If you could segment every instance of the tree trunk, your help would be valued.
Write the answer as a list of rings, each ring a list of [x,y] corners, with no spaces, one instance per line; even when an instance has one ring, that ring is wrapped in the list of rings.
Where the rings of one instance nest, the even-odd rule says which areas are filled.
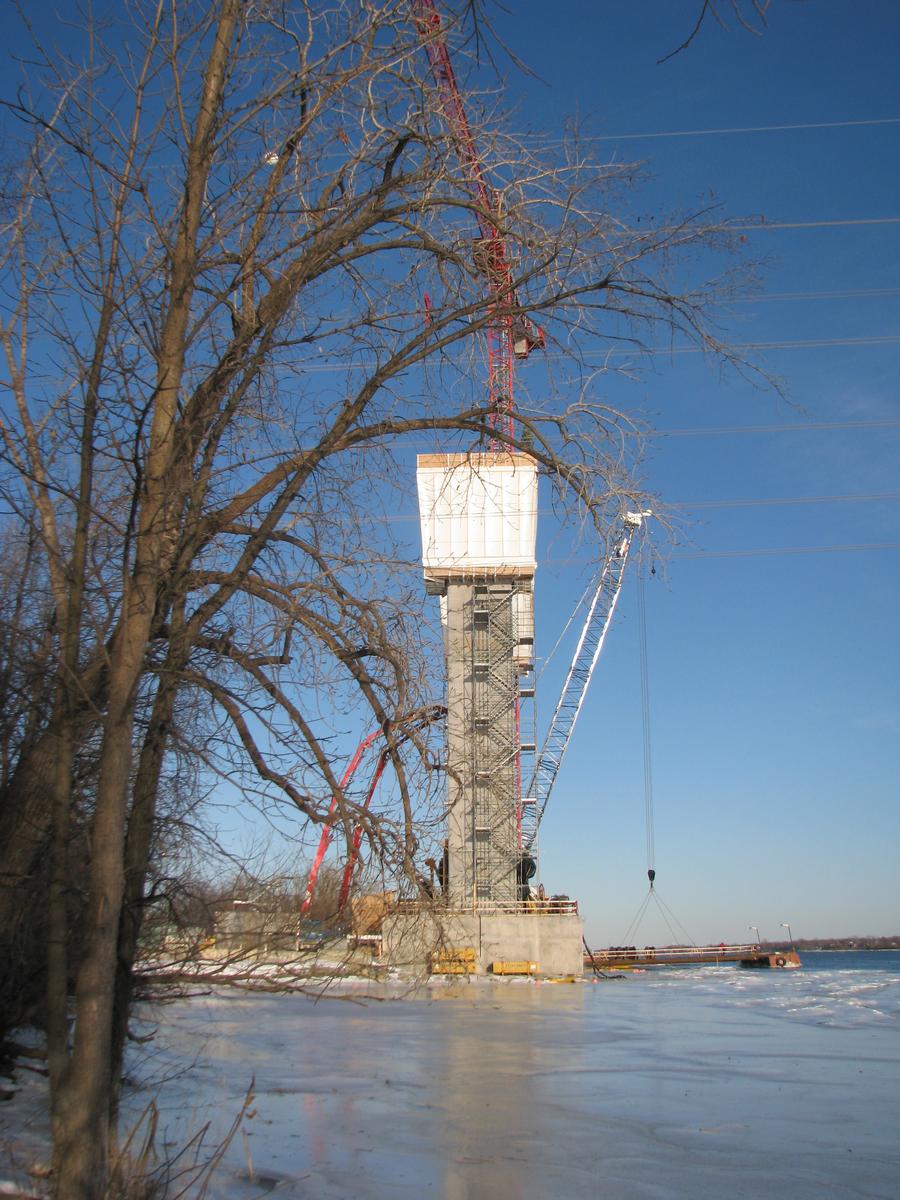
[[[71,1058],[60,1087],[54,1143],[56,1196],[61,1200],[101,1200],[106,1186],[109,1136],[108,1103],[111,1077],[112,1021],[118,935],[124,880],[123,854],[136,690],[150,628],[152,605],[146,602],[146,591],[138,588],[123,614],[118,651],[110,666],[110,696],[107,710],[93,828],[89,898],[84,923],[85,949],[77,976],[75,1040]]]
[[[46,976],[45,940],[43,932],[47,906],[35,900],[35,895],[46,896],[48,864],[58,772],[64,762],[71,764],[67,743],[71,736],[73,746],[81,744],[101,719],[98,711],[107,700],[106,648],[80,676],[77,683],[78,710],[68,731],[62,706],[57,703],[43,732],[23,751],[7,787],[0,798],[0,1032],[43,1005]]]
[[[177,669],[171,658],[163,669],[148,728],[145,735],[134,783],[134,792],[125,843],[125,862],[124,895],[119,931],[112,1032],[111,1083],[109,1099],[110,1127],[114,1134],[117,1124],[125,1044],[133,994],[133,971],[143,919],[146,879],[151,855],[159,784],[177,689]]]
[[[198,113],[188,153],[182,213],[173,250],[167,309],[159,344],[155,395],[135,539],[134,566],[123,596],[119,626],[109,664],[109,699],[106,712],[93,829],[90,894],[85,923],[85,946],[76,989],[77,1014],[73,1053],[60,1093],[58,1136],[54,1138],[55,1184],[58,1200],[102,1200],[108,1172],[109,1106],[113,1067],[113,1029],[120,919],[124,895],[126,821],[136,698],[150,637],[159,581],[169,568],[178,538],[183,499],[190,485],[191,473],[179,459],[178,427],[188,319],[196,280],[196,247],[213,149],[214,131],[226,81],[230,50],[241,8],[240,0],[220,0],[215,36],[206,64]]]
[[[47,900],[47,952],[46,1027],[52,1122],[56,1123],[56,1108],[59,1090],[68,1066],[68,1000],[70,959],[69,948],[69,893],[72,886],[69,857],[72,796],[72,781],[75,753],[75,731],[73,719],[69,715],[60,722],[57,760],[55,766],[50,845],[50,876]],[[66,707],[65,696],[62,707]]]
[[[61,749],[59,725],[51,720],[50,726],[18,764],[0,808],[0,1033],[26,1016],[42,1000],[45,965],[44,939],[35,935],[44,917],[43,905],[36,902],[50,840],[54,769]]]

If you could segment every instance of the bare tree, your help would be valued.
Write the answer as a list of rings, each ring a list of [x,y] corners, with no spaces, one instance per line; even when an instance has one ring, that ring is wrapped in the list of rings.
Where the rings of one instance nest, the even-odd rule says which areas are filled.
[[[694,25],[686,38],[674,49],[656,62],[659,66],[691,46],[708,20],[714,20],[721,28],[728,28],[727,16],[729,12],[739,27],[757,36],[762,36],[768,22],[767,16],[772,0],[728,0],[724,2],[713,0],[700,0],[699,9]]]
[[[103,1195],[111,1129],[109,1111],[166,759],[176,751],[292,807],[299,822],[334,821],[349,841],[358,820],[377,853],[414,884],[418,804],[395,728],[424,695],[419,600],[387,521],[407,444],[418,435],[473,449],[492,436],[492,416],[473,367],[489,310],[471,232],[477,203],[443,130],[426,60],[406,4],[146,1],[87,28],[74,60],[37,46],[6,117],[25,143],[2,254],[2,492],[39,558],[51,613],[41,628],[52,693],[32,737],[20,739],[2,785],[2,927],[12,927],[21,892],[50,846],[47,1012],[57,1194],[75,1200]],[[636,344],[659,325],[727,358],[703,314],[723,282],[704,285],[691,277],[727,239],[706,211],[636,225],[612,215],[633,172],[588,161],[575,146],[564,162],[543,162],[481,114],[484,148],[495,172],[519,303],[544,324],[551,345],[581,371],[585,351]],[[532,454],[600,539],[633,485],[615,414],[590,393],[588,369],[582,401],[566,409],[522,400],[509,444]],[[335,736],[351,728],[381,728],[399,780],[396,821],[368,813],[338,786]],[[81,952],[73,962],[67,941],[73,813],[86,823],[90,847]],[[95,767],[83,800],[73,783],[86,753]],[[68,1041],[66,990],[75,976],[75,1035]]]

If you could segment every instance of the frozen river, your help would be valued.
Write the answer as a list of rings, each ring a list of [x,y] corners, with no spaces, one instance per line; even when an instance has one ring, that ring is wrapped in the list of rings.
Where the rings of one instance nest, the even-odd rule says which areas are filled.
[[[417,1198],[566,1198],[861,1197],[900,1197],[900,954],[807,954],[802,971],[745,971],[732,967],[650,972],[595,984],[558,985],[499,981],[433,986],[416,996],[364,1001],[219,993],[159,1009],[160,1032],[136,1072],[146,1080],[168,1077],[161,1096],[161,1127],[173,1144],[210,1119],[215,1133],[225,1132],[255,1077],[255,1114],[231,1144],[209,1195],[226,1200],[272,1195],[282,1198]]]

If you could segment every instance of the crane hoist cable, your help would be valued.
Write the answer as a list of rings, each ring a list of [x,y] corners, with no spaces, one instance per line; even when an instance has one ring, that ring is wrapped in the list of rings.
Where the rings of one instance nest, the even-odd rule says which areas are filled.
[[[639,578],[638,595],[641,698],[642,716],[645,817],[647,871],[651,889],[655,879],[655,843],[651,728],[647,644],[645,580],[642,574]]]
[[[643,750],[647,871],[649,889],[622,939],[622,944],[627,945],[636,934],[651,903],[655,904],[670,935],[674,941],[682,940],[685,944],[696,945],[694,940],[662,899],[655,887],[655,830],[653,786],[649,678],[646,621],[645,578],[640,576],[638,591],[639,631]]]

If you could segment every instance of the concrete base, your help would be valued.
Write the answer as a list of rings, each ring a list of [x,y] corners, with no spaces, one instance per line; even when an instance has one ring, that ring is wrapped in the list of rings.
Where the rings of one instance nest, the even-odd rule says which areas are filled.
[[[475,952],[475,973],[487,974],[495,961],[529,961],[537,964],[537,974],[548,976],[581,976],[583,969],[582,920],[576,913],[474,913],[470,911],[434,910],[415,913],[394,914],[385,918],[382,926],[383,958],[391,965],[419,973],[428,972],[433,953],[473,948]]]

